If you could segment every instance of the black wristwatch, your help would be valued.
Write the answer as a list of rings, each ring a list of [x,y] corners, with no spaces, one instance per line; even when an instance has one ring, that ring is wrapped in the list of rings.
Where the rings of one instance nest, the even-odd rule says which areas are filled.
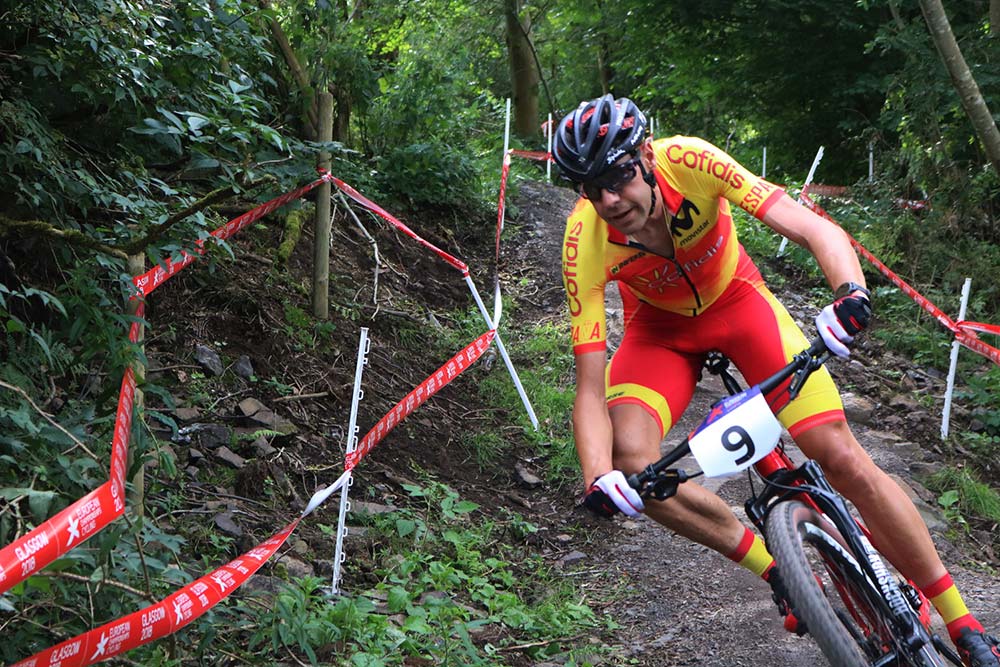
[[[863,286],[857,283],[848,281],[842,284],[835,290],[834,297],[836,301],[855,292],[862,292],[870,301],[870,291]]]

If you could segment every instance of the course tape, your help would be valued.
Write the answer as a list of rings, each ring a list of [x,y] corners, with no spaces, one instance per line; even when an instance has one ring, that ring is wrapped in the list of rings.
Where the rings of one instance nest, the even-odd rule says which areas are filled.
[[[130,367],[126,369],[122,380],[113,433],[111,462],[108,482],[0,550],[0,595],[10,589],[101,530],[121,515],[125,508],[125,478],[136,386],[134,370]],[[330,179],[325,173],[320,179],[273,199],[230,221],[210,234],[216,238],[227,239],[243,228]],[[198,240],[192,253],[182,252],[182,259],[174,263],[171,259],[132,279],[137,293],[130,298],[134,300],[145,296],[204,253],[204,240]],[[129,331],[129,342],[138,343],[141,333],[144,304],[141,300]]]
[[[202,615],[244,583],[283,545],[301,520],[295,519],[277,534],[234,560],[187,585],[158,602],[42,651],[13,665],[13,667],[82,667],[105,660],[176,632]]]
[[[400,231],[405,234],[436,254],[453,267],[460,271],[465,275],[469,275],[469,269],[465,263],[443,250],[422,238],[394,216],[373,202],[362,195],[352,187],[341,180],[324,172],[324,178],[328,178],[349,197],[356,202],[384,219]]]
[[[478,360],[489,347],[496,333],[494,329],[483,334],[453,357],[408,394],[387,413],[362,439],[355,450],[345,455],[345,470],[349,471],[397,425],[418,407]]]
[[[525,158],[540,161],[548,161],[552,159],[551,153],[539,151],[532,151],[516,150],[512,149],[510,152],[514,155]]]
[[[849,234],[847,234],[852,246],[894,284],[898,287],[920,307],[932,316],[943,326],[953,333],[957,342],[1000,365],[1000,349],[990,345],[979,339],[976,332],[981,332],[1000,335],[1000,327],[976,322],[956,322],[933,303],[896,274]],[[815,185],[809,185],[804,188],[800,197],[802,203],[822,217],[837,224],[833,217],[809,197],[809,193],[822,193]],[[830,186],[824,186],[828,189],[835,189]]]
[[[275,198],[250,211],[235,218],[212,232],[210,235],[221,240],[226,240],[248,225],[271,213],[278,208],[292,201],[300,198],[311,190],[332,178],[328,173],[323,173],[320,178],[306,185]],[[140,276],[133,277],[133,281],[140,295],[146,296],[205,252],[205,239],[198,239],[192,252],[182,251],[180,260],[175,262],[170,257]]]

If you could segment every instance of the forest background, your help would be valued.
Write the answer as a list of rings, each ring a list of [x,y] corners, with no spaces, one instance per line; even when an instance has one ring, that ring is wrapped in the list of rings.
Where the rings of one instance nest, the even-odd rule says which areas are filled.
[[[842,0],[828,4],[804,0],[598,1],[440,0],[192,1],[40,0],[0,4],[0,327],[0,544],[6,544],[104,480],[118,379],[143,351],[127,343],[129,276],[187,248],[234,214],[313,179],[319,150],[330,152],[334,174],[446,244],[490,257],[506,98],[514,98],[514,147],[544,150],[540,124],[603,92],[635,99],[655,121],[656,133],[702,135],[759,173],[766,147],[768,179],[795,190],[820,145],[826,150],[816,181],[851,186],[852,202],[832,211],[864,245],[948,313],[957,313],[962,280],[975,277],[968,319],[995,323],[1000,306],[999,142],[990,109],[1000,108],[1000,1]],[[231,554],[234,540],[190,533],[170,522],[169,481],[153,475],[129,518],[59,566],[0,597],[0,659],[13,660],[136,608],[138,601],[103,583],[113,579],[155,598]],[[330,612],[311,578],[248,622],[241,603],[203,620],[183,637],[129,654],[140,664],[179,664],[214,656],[280,655],[316,662],[320,645],[362,666],[458,650],[461,664],[505,664],[483,639],[440,631],[435,623],[454,624],[457,613],[390,586],[389,607],[424,620],[402,629],[370,621],[364,598],[345,598]],[[994,453],[1000,440],[1000,372],[965,354],[962,387],[976,421],[946,443],[969,461],[941,489],[969,516],[986,513],[972,502],[999,485]],[[917,362],[946,367],[950,339],[890,284],[875,279],[880,341]],[[572,590],[542,601],[490,600],[490,613],[538,644],[597,622],[591,610],[574,606]],[[299,347],[330,345],[339,323],[370,315],[350,286],[334,291],[330,320],[309,315],[307,281],[280,269],[287,256],[273,255],[273,280],[300,296],[300,304],[285,302],[277,316],[289,329],[309,332]],[[154,460],[167,477],[176,472],[151,424],[177,432],[167,387],[150,378],[142,388],[165,407],[147,410],[134,431],[135,471]],[[449,498],[443,524],[468,511],[445,486],[430,482],[410,494],[436,507]],[[200,285],[240,254],[222,242],[211,249]],[[384,334],[412,350],[429,344],[402,324]],[[333,99],[332,140],[320,142],[320,98]],[[444,319],[451,344],[471,329],[467,313]],[[305,215],[284,217],[273,247],[298,232]],[[573,484],[571,457],[552,468],[551,484]],[[772,254],[771,238],[749,227],[743,243]],[[944,8],[960,57],[934,28]],[[498,535],[476,534],[478,549],[504,554]],[[549,438],[567,438],[564,401],[553,428]],[[508,516],[503,525],[524,538],[533,526]],[[478,443],[495,457],[505,438],[483,436]],[[787,259],[799,273],[816,276],[803,255]],[[415,532],[398,521],[385,529],[401,540]],[[432,534],[429,518],[416,513],[408,520]],[[268,387],[279,393],[291,380],[272,375]],[[191,567],[177,565],[191,552],[199,555]]]

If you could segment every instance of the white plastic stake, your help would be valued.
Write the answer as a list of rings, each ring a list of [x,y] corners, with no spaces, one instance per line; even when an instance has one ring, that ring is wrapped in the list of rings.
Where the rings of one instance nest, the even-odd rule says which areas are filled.
[[[873,146],[869,143],[869,148],[868,165],[869,169],[868,174],[868,179],[869,183],[873,182],[874,165],[873,150]]]
[[[824,153],[824,147],[820,146],[804,183],[803,184],[803,191],[812,182],[815,173]],[[776,255],[781,256],[787,246],[788,241],[787,237],[783,237]]]
[[[360,331],[358,352],[356,364],[354,388],[347,435],[346,454],[354,452],[358,443],[357,432],[358,434],[357,417],[359,403],[364,394],[361,388],[361,380],[363,372],[363,368],[367,363],[367,356],[370,349],[370,343],[368,337],[368,328],[362,327]],[[341,488],[341,501],[339,511],[338,525],[331,588],[331,595],[338,595],[340,591],[339,586],[342,564],[346,557],[343,546],[344,538],[347,534],[346,515],[350,508],[350,502],[348,498],[349,489],[353,481],[353,477],[347,472],[347,477]]]
[[[497,345],[500,354],[503,359],[529,417],[535,430],[538,430],[538,420],[528,398],[520,380],[493,321],[490,316],[470,276],[466,273],[465,280],[489,329],[496,331],[494,339]]]
[[[547,137],[547,155],[552,156],[554,130],[552,114],[549,113],[546,133]],[[551,171],[552,159],[550,156],[546,161],[546,168],[547,180],[551,181]]]
[[[511,99],[507,97],[506,103],[505,126],[502,160],[506,160],[509,148],[510,128],[511,106]]]
[[[950,413],[960,344],[956,339],[953,341],[950,359],[950,367],[947,381],[943,411],[942,417],[941,436],[942,440],[946,439],[949,433],[950,419]],[[967,306],[971,287],[971,278],[966,278],[962,291],[960,309],[958,318],[959,322],[965,319]]]
[[[762,164],[761,177],[766,179],[767,161],[767,149],[764,145],[762,153]]]

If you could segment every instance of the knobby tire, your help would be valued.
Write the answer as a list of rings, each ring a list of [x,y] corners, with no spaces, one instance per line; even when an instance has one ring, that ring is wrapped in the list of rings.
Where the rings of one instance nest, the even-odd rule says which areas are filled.
[[[816,578],[807,548],[823,556],[824,543],[810,541],[805,533],[805,525],[810,524],[833,536],[839,542],[843,542],[835,528],[811,509],[796,501],[781,503],[771,511],[766,523],[767,546],[778,565],[780,574],[799,620],[805,623],[809,633],[833,667],[861,667],[873,664],[859,645],[864,632],[856,626],[847,627],[854,622],[846,609],[835,610]]]

